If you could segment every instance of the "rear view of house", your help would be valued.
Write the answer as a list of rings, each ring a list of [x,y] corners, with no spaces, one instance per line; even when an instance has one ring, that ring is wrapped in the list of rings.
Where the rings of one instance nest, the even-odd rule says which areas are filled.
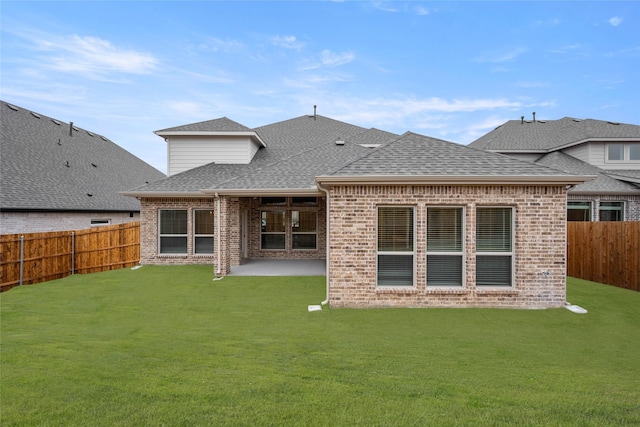
[[[409,132],[400,136],[376,129],[367,129],[314,114],[252,129],[225,118],[156,131],[168,143],[168,178],[125,192],[142,202],[142,264],[172,264],[195,263],[213,264],[217,275],[227,275],[237,266],[255,259],[325,259],[327,267],[327,300],[333,307],[432,307],[437,306],[546,308],[565,304],[565,213],[568,188],[591,178]]]

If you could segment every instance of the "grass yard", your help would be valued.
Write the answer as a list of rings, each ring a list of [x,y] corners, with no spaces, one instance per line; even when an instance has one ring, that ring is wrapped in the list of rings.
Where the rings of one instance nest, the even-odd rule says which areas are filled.
[[[6,426],[144,426],[220,426],[255,425],[346,426],[435,425],[608,426],[640,425],[640,293],[573,279],[568,282],[568,300],[589,310],[589,314],[576,314],[564,309],[541,310],[471,309],[334,309],[308,313],[307,306],[324,300],[324,277],[229,277],[213,283],[210,266],[169,267],[146,267],[70,277],[46,283],[15,288],[1,295],[1,425]]]

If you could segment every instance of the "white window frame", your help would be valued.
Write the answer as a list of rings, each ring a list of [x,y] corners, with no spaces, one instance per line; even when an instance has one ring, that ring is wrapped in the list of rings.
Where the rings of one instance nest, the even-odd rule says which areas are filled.
[[[198,234],[196,229],[197,225],[196,217],[198,212],[205,211],[211,212],[213,220],[213,225],[215,228],[215,215],[213,212],[213,208],[209,209],[195,208],[197,209],[193,209],[192,218],[193,245],[193,254],[200,256],[213,256],[215,253],[215,238],[214,240],[215,233],[209,234]],[[197,252],[197,238],[211,238],[213,242],[212,251],[210,252]]]
[[[416,287],[417,261],[417,253],[416,226],[417,222],[416,215],[416,207],[411,205],[378,205],[376,208],[376,232],[375,236],[376,240],[376,287],[379,289],[413,289]],[[406,208],[411,209],[412,215],[412,239],[413,251],[380,251],[378,247],[379,227],[379,213],[381,208]],[[379,285],[379,270],[378,261],[380,255],[387,256],[403,256],[412,255],[412,285]]]
[[[588,204],[589,206],[589,219],[586,221],[574,221],[577,222],[589,222],[593,221],[594,215],[593,202],[588,200],[571,200],[567,201],[567,221],[568,219],[568,211],[570,210],[569,205],[571,203],[579,203]],[[577,210],[576,208],[572,208],[573,210]],[[587,210],[585,209],[579,209],[582,210]]]
[[[515,285],[515,263],[516,223],[515,219],[516,215],[516,211],[514,207],[501,205],[493,206],[483,205],[481,206],[476,206],[476,251],[475,255],[476,271],[476,288],[485,289],[512,289]],[[510,228],[511,234],[510,251],[479,251],[477,246],[478,218],[478,211],[484,209],[489,209],[507,209],[511,210],[511,219]],[[508,286],[502,285],[478,285],[477,281],[478,263],[478,256],[510,256],[510,268],[511,272],[510,283]]]
[[[599,204],[598,209],[599,217],[599,221],[608,222],[620,222],[625,221],[625,211],[626,206],[624,201],[606,200],[604,201],[600,201]],[[606,211],[608,210],[612,211],[614,210],[618,210],[618,208],[613,209],[613,207],[605,206],[603,210],[603,202],[604,204],[609,203],[619,203],[620,205],[621,217],[620,221],[603,221],[602,218],[602,211]]]
[[[188,229],[189,231],[188,222],[189,214],[188,209],[184,208],[178,208],[174,209],[158,209],[158,254],[161,256],[183,256],[188,255]],[[185,234],[161,234],[162,222],[161,218],[162,212],[167,211],[182,211],[186,212],[186,218],[187,222],[186,227]],[[161,252],[162,244],[161,246],[161,241],[163,237],[184,237],[186,240],[185,251],[184,253],[180,252]]]
[[[432,205],[426,207],[426,218],[427,222],[425,230],[426,242],[426,255],[425,259],[426,263],[426,269],[425,282],[428,289],[441,288],[452,288],[457,289],[466,287],[466,207],[462,206],[448,206]],[[461,210],[461,251],[437,251],[429,250],[429,239],[428,235],[429,227],[429,209],[457,209]],[[429,285],[428,281],[429,271],[429,255],[434,256],[459,256],[461,260],[461,285]]]
[[[640,146],[640,143],[636,142],[631,142],[627,143],[621,142],[611,142],[606,144],[605,145],[605,162],[607,163],[618,164],[623,163],[640,164],[640,158],[636,159],[631,159],[631,146],[636,146],[634,147]],[[609,159],[609,148],[615,145],[622,146],[622,159]]]

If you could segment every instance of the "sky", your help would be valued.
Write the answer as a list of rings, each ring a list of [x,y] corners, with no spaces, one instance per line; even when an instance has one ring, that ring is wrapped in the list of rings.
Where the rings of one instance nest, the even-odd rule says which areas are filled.
[[[305,115],[317,114],[368,128],[372,127],[400,134],[409,131],[462,144],[470,143],[506,121],[533,118],[551,120],[565,117],[586,118],[640,124],[640,1],[444,1],[92,1],[1,1],[0,6],[0,99],[104,136],[166,173],[166,142],[153,131],[225,116],[251,128]]]

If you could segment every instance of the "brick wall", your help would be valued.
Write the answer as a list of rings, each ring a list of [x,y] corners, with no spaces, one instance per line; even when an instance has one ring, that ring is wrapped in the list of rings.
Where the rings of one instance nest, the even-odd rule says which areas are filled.
[[[215,198],[142,198],[141,203],[141,246],[140,250],[141,256],[140,263],[165,265],[178,264],[214,264],[216,260],[215,251],[213,255],[193,254],[193,209],[215,209]],[[158,254],[159,239],[158,234],[159,230],[158,225],[159,216],[158,211],[162,209],[187,209],[187,255]],[[214,237],[214,248],[217,243]]]
[[[558,307],[565,304],[566,190],[559,186],[332,186],[330,206],[330,304],[335,307],[387,307],[400,306],[423,307],[504,307],[537,308]],[[475,212],[477,206],[503,206],[515,208],[515,264],[514,285],[509,288],[476,288],[475,282]],[[416,242],[414,287],[401,289],[381,288],[376,287],[376,268],[377,260],[376,219],[378,205],[406,205],[415,207]],[[426,206],[460,206],[465,208],[465,224],[464,285],[456,288],[426,288]]]
[[[9,234],[30,233],[74,230],[92,228],[91,220],[110,220],[109,225],[114,225],[139,221],[140,217],[139,212],[93,212],[89,213],[63,212],[0,212],[0,234]]]

